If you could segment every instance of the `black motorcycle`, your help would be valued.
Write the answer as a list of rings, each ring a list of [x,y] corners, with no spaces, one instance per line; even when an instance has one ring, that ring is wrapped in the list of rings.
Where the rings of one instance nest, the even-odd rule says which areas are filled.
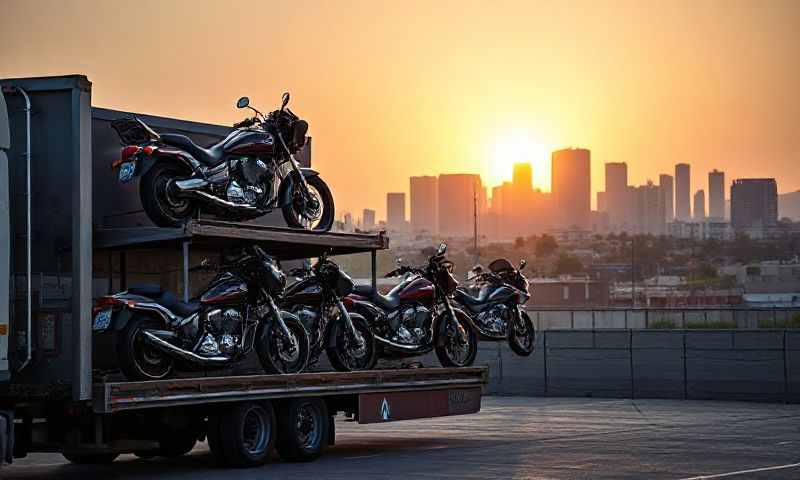
[[[382,295],[370,286],[356,286],[352,294],[345,298],[345,306],[350,310],[361,314],[369,320],[375,339],[379,357],[396,358],[422,355],[434,350],[441,364],[447,367],[462,367],[472,365],[477,353],[477,338],[470,326],[467,314],[451,305],[450,297],[459,284],[452,274],[452,263],[445,258],[446,244],[441,244],[436,254],[429,258],[428,264],[423,267],[400,266],[385,276],[405,278],[386,295]]]
[[[324,254],[311,269],[302,268],[293,270],[288,274],[300,277],[298,281],[288,287],[281,306],[297,316],[309,332],[310,346],[311,350],[309,364],[316,364],[323,351],[326,352],[332,366],[339,371],[367,370],[373,367],[376,361],[374,337],[365,318],[357,313],[351,313],[343,306],[342,299],[353,291],[354,283],[350,276]]]
[[[489,272],[484,272],[482,267],[478,265],[469,272],[468,278],[474,281],[474,287],[478,292],[477,296],[471,295],[467,290],[460,287],[455,290],[453,298],[468,313],[471,325],[482,340],[499,341],[508,341],[511,348],[517,355],[528,356],[533,352],[535,345],[535,331],[532,321],[522,307],[530,298],[529,283],[521,272],[526,265],[526,260],[521,261],[519,268],[515,268],[507,259],[497,259],[489,265]]]
[[[242,360],[254,347],[264,370],[269,373],[298,373],[306,367],[309,355],[308,334],[297,317],[278,308],[275,298],[281,296],[285,287],[285,277],[274,259],[257,246],[246,248],[242,255],[216,268],[219,273],[197,299],[187,303],[178,301],[175,295],[156,286],[133,287],[123,292],[101,298],[95,307],[93,328],[97,344],[106,344],[106,351],[115,351],[119,367],[128,380],[156,380],[169,377],[177,363],[187,369],[224,368]]]
[[[256,218],[280,207],[289,227],[326,231],[331,228],[334,218],[334,203],[330,189],[315,170],[300,167],[293,155],[305,145],[308,123],[286,108],[290,94],[284,93],[281,109],[265,115],[249,105],[249,99],[243,96],[237,103],[238,108],[249,108],[255,112],[255,117],[246,119],[234,125],[234,130],[219,142],[206,148],[197,145],[185,135],[166,133],[158,134],[138,118],[117,119],[111,124],[124,144],[120,159],[112,163],[112,168],[118,168],[118,181],[125,183],[141,176],[139,191],[143,209],[156,225],[164,227],[180,226],[197,212],[198,208],[229,220],[246,220]]]

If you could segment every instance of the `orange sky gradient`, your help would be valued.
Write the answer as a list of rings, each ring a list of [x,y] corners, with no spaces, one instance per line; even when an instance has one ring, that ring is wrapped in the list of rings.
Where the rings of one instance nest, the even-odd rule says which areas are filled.
[[[276,108],[283,90],[292,91],[292,109],[309,121],[314,139],[314,164],[333,188],[339,214],[349,210],[358,218],[363,207],[374,208],[384,219],[386,191],[407,191],[409,175],[461,172],[479,173],[490,186],[510,177],[510,161],[496,158],[510,136],[525,137],[533,147],[534,186],[549,190],[549,151],[575,145],[592,149],[592,192],[603,189],[605,161],[627,161],[630,182],[638,184],[672,171],[676,162],[692,163],[692,189],[707,188],[707,172],[715,167],[726,171],[728,185],[734,177],[775,176],[781,193],[800,189],[800,1],[567,1],[559,2],[329,1],[255,2],[177,1],[68,1],[6,0],[0,3],[0,77],[85,73],[93,83],[93,105],[226,124],[244,117],[233,105],[242,94],[263,110]]]

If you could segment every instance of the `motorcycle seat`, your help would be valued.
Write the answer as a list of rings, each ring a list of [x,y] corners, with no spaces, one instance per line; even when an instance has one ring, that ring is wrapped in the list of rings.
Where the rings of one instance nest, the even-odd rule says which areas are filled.
[[[372,302],[384,309],[391,310],[399,306],[400,302],[399,296],[390,295],[381,295],[378,291],[373,289],[371,285],[355,285],[353,291],[357,295],[367,298]]]
[[[171,133],[160,134],[161,140],[164,144],[182,149],[191,155],[201,163],[207,166],[213,166],[218,164],[223,159],[224,153],[223,145],[225,141],[221,141],[207,148],[200,147],[196,144],[188,137],[184,135]]]
[[[488,297],[488,292],[482,289],[477,298],[469,294],[465,289],[458,287],[454,294],[454,299],[472,311],[477,312],[481,311],[491,303],[487,301]]]
[[[184,302],[180,301],[174,293],[162,289],[160,285],[154,284],[145,284],[128,287],[129,294],[139,295],[150,299],[166,308],[176,315],[182,317],[186,317],[198,311],[201,305],[199,300]]]

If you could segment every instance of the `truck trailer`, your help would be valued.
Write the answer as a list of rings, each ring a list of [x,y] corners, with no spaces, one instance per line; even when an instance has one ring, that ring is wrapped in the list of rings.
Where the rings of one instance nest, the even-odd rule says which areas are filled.
[[[342,413],[363,424],[479,412],[488,373],[485,368],[418,368],[348,372],[317,372],[283,375],[263,375],[249,368],[246,361],[238,368],[193,372],[190,377],[144,382],[125,381],[109,364],[110,354],[98,345],[92,333],[92,310],[95,298],[128,288],[134,281],[153,281],[189,300],[200,274],[192,268],[203,259],[255,243],[282,261],[303,260],[321,255],[371,254],[374,285],[376,252],[389,246],[385,234],[322,233],[288,229],[279,215],[268,215],[252,222],[232,222],[206,217],[201,213],[181,227],[161,228],[150,223],[139,204],[136,183],[120,185],[109,165],[119,156],[120,144],[109,122],[134,113],[91,107],[91,82],[83,75],[0,80],[0,348],[0,466],[33,452],[59,452],[74,463],[109,463],[121,454],[172,457],[188,453],[199,440],[207,440],[214,456],[222,465],[251,466],[262,464],[274,448],[285,461],[313,460],[335,441],[334,417]],[[136,113],[157,130],[183,133],[202,145],[219,139],[228,133],[228,127]],[[311,163],[310,142],[301,156],[306,167]]]

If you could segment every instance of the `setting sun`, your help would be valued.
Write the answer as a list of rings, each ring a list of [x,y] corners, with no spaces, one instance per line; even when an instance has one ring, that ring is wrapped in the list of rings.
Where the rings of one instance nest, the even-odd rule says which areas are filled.
[[[548,150],[544,145],[535,139],[531,132],[523,128],[519,128],[507,131],[499,136],[493,145],[489,158],[490,163],[486,171],[486,178],[493,187],[511,179],[514,163],[530,163],[532,167],[534,188],[549,190],[550,166]]]

